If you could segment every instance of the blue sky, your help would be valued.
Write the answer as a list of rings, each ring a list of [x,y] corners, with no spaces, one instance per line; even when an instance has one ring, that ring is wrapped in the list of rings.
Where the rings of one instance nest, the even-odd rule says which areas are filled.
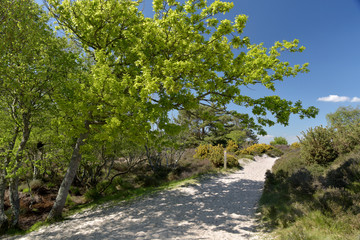
[[[282,136],[287,138],[289,142],[297,141],[296,137],[311,126],[326,125],[326,114],[333,112],[340,106],[360,106],[360,1],[352,0],[343,1],[335,0],[307,0],[297,1],[275,0],[238,0],[234,2],[235,6],[228,16],[229,19],[238,14],[247,14],[249,18],[244,35],[248,35],[253,43],[264,42],[265,46],[270,46],[276,41],[299,39],[301,44],[307,48],[303,53],[289,54],[282,59],[293,64],[298,64],[309,62],[310,73],[299,75],[295,78],[289,78],[277,85],[276,95],[293,101],[301,100],[305,106],[316,106],[321,110],[315,119],[300,120],[297,116],[293,116],[288,127],[278,125],[266,129],[269,135],[260,139],[264,142],[269,142],[273,136]],[[255,89],[252,94],[259,96],[273,93]]]
[[[275,135],[287,138],[289,143],[298,141],[296,136],[301,136],[301,132],[318,125],[326,125],[326,114],[333,112],[340,106],[360,106],[360,0],[304,0],[300,1],[278,0],[238,0],[229,2],[234,2],[234,8],[226,15],[219,14],[219,18],[225,18],[233,20],[236,15],[245,14],[249,17],[243,36],[249,36],[252,43],[262,43],[270,48],[276,41],[299,39],[301,44],[307,48],[303,53],[287,54],[281,59],[294,64],[309,63],[310,73],[299,75],[295,78],[289,78],[278,84],[276,92],[268,91],[263,88],[245,89],[246,93],[254,97],[261,97],[267,95],[278,95],[283,98],[293,101],[302,100],[304,107],[313,106],[319,108],[320,112],[316,118],[300,120],[297,116],[291,116],[289,126],[276,125],[266,129],[268,135],[260,138],[260,142],[269,143]],[[151,14],[151,1],[145,0],[145,14]],[[231,104],[231,109],[243,111]]]
[[[304,0],[300,1],[278,0],[235,0],[233,9],[226,15],[219,14],[219,18],[226,18],[232,20],[239,14],[246,14],[249,18],[243,36],[249,36],[252,43],[259,43],[263,42],[265,46],[271,46],[277,41],[299,39],[301,44],[307,48],[303,53],[288,54],[281,58],[293,64],[309,63],[310,73],[299,75],[295,78],[288,78],[276,85],[277,89],[275,93],[268,91],[263,88],[246,89],[246,93],[254,97],[261,97],[267,95],[278,95],[283,98],[294,101],[301,100],[305,107],[314,106],[321,110],[315,119],[307,119],[301,120],[296,116],[291,117],[289,126],[276,125],[270,128],[266,128],[268,135],[260,138],[260,142],[268,143],[275,136],[282,136],[288,139],[289,143],[297,141],[297,136],[310,127],[321,125],[326,125],[326,114],[333,112],[340,106],[350,106],[357,107],[360,103],[360,0]],[[146,15],[150,16],[152,0],[144,0],[145,4],[144,10]],[[228,106],[234,110],[243,111],[235,106]],[[41,4],[41,0],[37,0]]]

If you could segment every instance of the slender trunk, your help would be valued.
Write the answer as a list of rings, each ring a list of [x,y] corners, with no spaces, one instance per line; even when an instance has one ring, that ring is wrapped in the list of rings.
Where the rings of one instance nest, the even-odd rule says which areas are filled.
[[[105,179],[108,179],[111,173],[111,171],[115,161],[115,159],[113,156],[111,159],[111,162],[106,176]]]
[[[10,179],[9,193],[9,197],[12,210],[12,218],[11,225],[12,227],[16,227],[18,226],[20,210],[20,201],[18,191],[18,176],[14,176],[14,177]]]
[[[146,146],[148,145],[145,145],[146,155],[150,166],[153,171],[155,172],[155,167],[151,159],[151,155],[148,147]]]
[[[4,209],[4,201],[6,186],[7,186],[6,177],[7,173],[6,172],[6,168],[8,165],[10,161],[10,154],[13,150],[15,145],[15,142],[19,132],[17,127],[15,127],[12,140],[10,142],[7,151],[4,161],[4,164],[1,169],[0,176],[0,232],[6,229],[9,223],[6,215]]]
[[[12,210],[12,213],[13,217],[11,225],[15,227],[18,225],[20,209],[20,203],[18,191],[18,181],[17,170],[19,169],[22,158],[23,153],[25,149],[27,143],[29,139],[31,130],[30,125],[30,114],[28,113],[24,113],[23,116],[23,124],[24,124],[22,132],[22,138],[15,156],[15,163],[13,173],[14,177],[10,179],[10,186],[9,190],[10,202]]]
[[[41,151],[39,150],[37,150],[36,154],[35,152],[35,157],[33,163],[33,179],[39,179],[40,177],[40,171],[36,164],[39,162],[41,162],[43,159],[43,155]]]
[[[84,144],[84,140],[88,137],[89,133],[89,124],[87,123],[85,124],[87,131],[88,132],[80,134],[79,138],[78,138],[73,150],[73,151],[68,168],[62,182],[60,187],[54,204],[47,218],[49,220],[58,219],[62,217],[62,212],[65,205],[66,199],[69,192],[70,187],[73,181],[81,161],[81,154],[80,149],[83,144]]]
[[[8,225],[8,219],[5,213],[4,208],[4,201],[6,185],[5,174],[6,173],[5,169],[3,169],[1,170],[0,183],[0,233],[6,230]]]

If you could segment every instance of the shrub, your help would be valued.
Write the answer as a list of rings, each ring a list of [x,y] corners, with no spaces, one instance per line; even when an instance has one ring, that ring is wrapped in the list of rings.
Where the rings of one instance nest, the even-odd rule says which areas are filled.
[[[65,205],[69,207],[77,205],[76,204],[72,199],[72,198],[70,194],[69,193],[66,199]]]
[[[90,188],[92,189],[88,189],[84,195],[86,200],[88,201],[92,201],[100,199],[102,195],[99,192],[97,188]]]
[[[273,166],[272,169],[273,172],[276,173],[281,170],[287,172],[291,174],[302,168],[307,166],[306,162],[299,156],[300,154],[300,150],[298,149],[296,150],[287,152],[278,159]]]
[[[354,159],[350,158],[349,160],[345,161],[342,165],[335,169],[329,171],[326,176],[325,181],[325,187],[345,188],[349,187],[355,182],[360,180],[360,162],[358,159]]]
[[[337,158],[338,154],[334,147],[334,130],[331,128],[327,128],[320,126],[314,128],[310,128],[305,134],[303,131],[303,137],[301,140],[301,156],[309,163],[317,163],[323,165],[325,165],[333,161]]]
[[[200,145],[196,150],[196,155],[195,153],[194,158],[207,159],[213,164],[213,166],[218,168],[224,166],[224,148],[220,145],[215,146],[207,145]],[[232,167],[239,167],[238,159],[233,155],[229,154],[227,154],[227,166],[231,168]]]
[[[353,150],[356,145],[359,145],[360,137],[360,108],[354,108],[350,106],[346,107],[341,107],[337,109],[334,113],[327,114],[327,119],[330,126],[336,128],[336,138],[334,139],[335,143],[336,150],[340,153],[347,153]]]
[[[311,195],[316,192],[315,191],[316,189],[313,184],[314,178],[309,170],[305,169],[306,168],[301,168],[301,169],[291,175],[288,179],[288,181],[293,191],[302,195]]]
[[[204,159],[208,158],[209,153],[212,146],[208,144],[204,145],[206,144],[202,144],[198,146],[195,151],[196,152],[194,156],[192,157],[200,159]]]
[[[274,146],[277,145],[288,145],[288,143],[286,139],[287,138],[281,137],[274,137],[274,140],[270,142],[270,145]]]
[[[240,167],[239,161],[238,161],[237,157],[231,154],[227,154],[227,166],[230,168]]]
[[[359,146],[360,138],[360,126],[356,125],[351,125],[353,126],[339,126],[336,128],[334,142],[335,149],[340,153],[348,153],[352,151],[358,144]]]
[[[292,149],[299,149],[300,147],[300,143],[299,142],[295,142],[291,144],[290,147]]]
[[[80,190],[79,188],[74,186],[70,186],[70,190],[71,194],[78,196],[80,196],[81,195]]]
[[[267,151],[266,153],[271,157],[279,157],[283,155],[284,153],[284,152],[277,148],[273,147],[273,148]]]
[[[31,180],[29,184],[31,189],[32,190],[36,190],[42,187],[43,186],[43,182],[39,179],[35,179]]]
[[[255,144],[242,150],[238,151],[238,154],[253,155],[258,155],[266,153],[268,151],[273,148],[272,146],[265,144]]]
[[[344,211],[348,210],[353,205],[353,201],[350,193],[341,189],[331,188],[329,189],[328,189],[319,197],[319,201],[325,211],[328,211],[329,213],[338,214],[342,213]]]
[[[211,146],[210,149],[209,155],[209,159],[214,166],[217,167],[222,167],[224,164],[224,150],[222,146],[220,145],[216,145],[218,146]]]
[[[230,140],[227,142],[227,145],[226,150],[229,152],[236,152],[238,148],[238,145],[234,142],[236,141]]]

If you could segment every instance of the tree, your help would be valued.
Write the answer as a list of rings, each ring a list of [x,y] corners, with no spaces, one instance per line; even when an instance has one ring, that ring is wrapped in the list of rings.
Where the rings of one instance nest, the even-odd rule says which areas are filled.
[[[86,104],[82,104],[82,130],[78,132],[77,144],[64,181],[49,218],[60,217],[69,187],[81,159],[80,149],[94,125],[102,120],[102,126],[108,134],[113,130],[130,131],[135,128],[139,134],[149,131],[151,123],[157,122],[160,129],[166,129],[170,121],[168,112],[172,110],[191,110],[200,104],[222,106],[232,102],[240,106],[250,107],[257,120],[245,114],[242,119],[246,125],[250,124],[258,132],[264,134],[263,126],[272,125],[276,123],[265,116],[267,111],[274,115],[277,123],[287,125],[290,114],[299,114],[301,118],[316,116],[317,110],[314,106],[304,110],[300,101],[294,103],[276,96],[270,96],[254,99],[241,94],[240,87],[259,84],[275,92],[275,81],[283,81],[285,77],[294,76],[301,72],[307,72],[307,64],[292,66],[278,59],[283,51],[300,52],[305,48],[298,46],[299,40],[278,42],[268,50],[261,44],[251,44],[249,38],[241,37],[247,18],[244,14],[237,16],[233,23],[229,20],[216,20],[215,15],[227,12],[233,7],[232,3],[216,1],[208,6],[205,0],[189,0],[183,3],[172,0],[154,0],[153,7],[155,13],[153,18],[146,18],[139,9],[139,1],[119,0],[90,0],[74,1],[48,0],[48,9],[57,20],[59,27],[64,30],[69,38],[77,42],[94,59],[87,80],[81,92],[86,93]],[[235,55],[232,49],[248,48]]]
[[[339,107],[336,112],[327,114],[326,119],[327,117],[328,125],[335,130],[336,137],[334,138],[336,150],[340,153],[344,153],[349,152],[353,150],[355,146],[359,145],[360,137],[360,108],[354,108],[350,106],[346,107]]]
[[[1,198],[6,187],[6,179],[9,179],[9,196],[13,213],[11,225],[15,227],[18,223],[20,206],[18,192],[18,180],[24,157],[24,152],[33,128],[44,124],[42,116],[45,110],[52,106],[50,94],[59,82],[58,80],[67,75],[66,66],[70,62],[69,54],[65,52],[66,40],[57,38],[53,31],[47,23],[49,19],[45,13],[34,1],[22,0],[5,0],[0,2],[1,15],[0,37],[0,115],[8,128],[2,131],[0,148],[4,149],[1,159],[2,165],[0,193]],[[6,225],[7,220],[3,212],[3,202],[0,202],[0,226]],[[2,118],[7,115],[11,117]]]
[[[196,146],[205,142],[214,145],[220,144],[225,146],[228,140],[232,140],[238,144],[242,144],[248,141],[256,142],[257,139],[250,126],[246,126],[240,115],[222,108],[212,106],[212,107],[200,105],[198,108],[190,110],[181,110],[175,120],[179,124],[187,127],[188,136],[187,140],[191,145]]]
[[[359,126],[360,122],[360,109],[359,107],[355,108],[354,108],[350,106],[346,107],[340,107],[335,111],[337,112],[327,114],[326,116],[328,123],[331,127],[348,126]]]
[[[274,137],[274,140],[270,142],[270,145],[274,146],[275,145],[288,145],[288,143],[286,139],[287,138],[281,137]]]

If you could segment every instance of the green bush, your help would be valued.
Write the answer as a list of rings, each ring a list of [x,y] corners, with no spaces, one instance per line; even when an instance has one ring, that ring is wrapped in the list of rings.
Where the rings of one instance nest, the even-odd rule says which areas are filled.
[[[353,206],[353,201],[352,197],[350,193],[342,189],[334,188],[329,188],[321,194],[318,198],[321,205],[322,206],[322,210],[335,215],[340,214],[349,209]]]
[[[271,157],[279,157],[283,155],[284,153],[284,152],[277,148],[273,147],[273,148],[267,151],[266,153]]]
[[[339,126],[336,128],[334,141],[334,145],[337,152],[342,153],[342,154],[351,152],[355,147],[359,145],[360,139],[360,126],[354,125],[350,126]]]
[[[316,188],[315,187],[313,183],[314,183],[314,178],[311,173],[310,171],[305,168],[301,168],[290,176],[287,181],[288,181],[293,192],[299,194],[303,196],[310,196],[315,193]]]
[[[336,112],[328,114],[327,115],[328,124],[336,130],[336,137],[334,141],[336,149],[339,153],[347,153],[353,150],[359,144],[360,140],[360,107],[354,108],[349,106],[347,107],[339,107]]]
[[[335,149],[334,144],[334,131],[332,128],[328,128],[320,126],[314,128],[310,128],[305,134],[303,131],[303,137],[301,140],[301,155],[309,164],[316,163],[321,165],[325,165],[334,161],[338,157],[338,153]]]
[[[72,199],[72,198],[70,194],[69,193],[66,199],[65,205],[69,207],[77,205],[76,204]]]
[[[74,186],[70,186],[70,190],[71,194],[78,196],[81,195],[80,190],[79,188]]]
[[[92,188],[88,189],[84,195],[85,199],[88,201],[92,201],[100,199],[102,195],[99,192],[97,188]]]
[[[354,182],[359,182],[360,180],[360,162],[358,159],[354,159],[350,158],[337,168],[329,171],[327,174],[325,179],[325,183],[326,187],[342,188],[346,188],[351,186]]]
[[[288,145],[288,143],[286,139],[287,138],[281,137],[274,137],[274,140],[270,142],[270,145],[274,146],[277,145]]]
[[[232,168],[240,167],[239,162],[236,156],[235,156],[231,154],[227,154],[227,167]]]
[[[307,164],[304,159],[303,160],[300,156],[300,149],[295,149],[297,150],[289,151],[287,152],[278,159],[273,166],[272,169],[273,172],[276,173],[281,170],[290,174],[291,174],[297,171],[302,168],[306,167],[308,165]]]

